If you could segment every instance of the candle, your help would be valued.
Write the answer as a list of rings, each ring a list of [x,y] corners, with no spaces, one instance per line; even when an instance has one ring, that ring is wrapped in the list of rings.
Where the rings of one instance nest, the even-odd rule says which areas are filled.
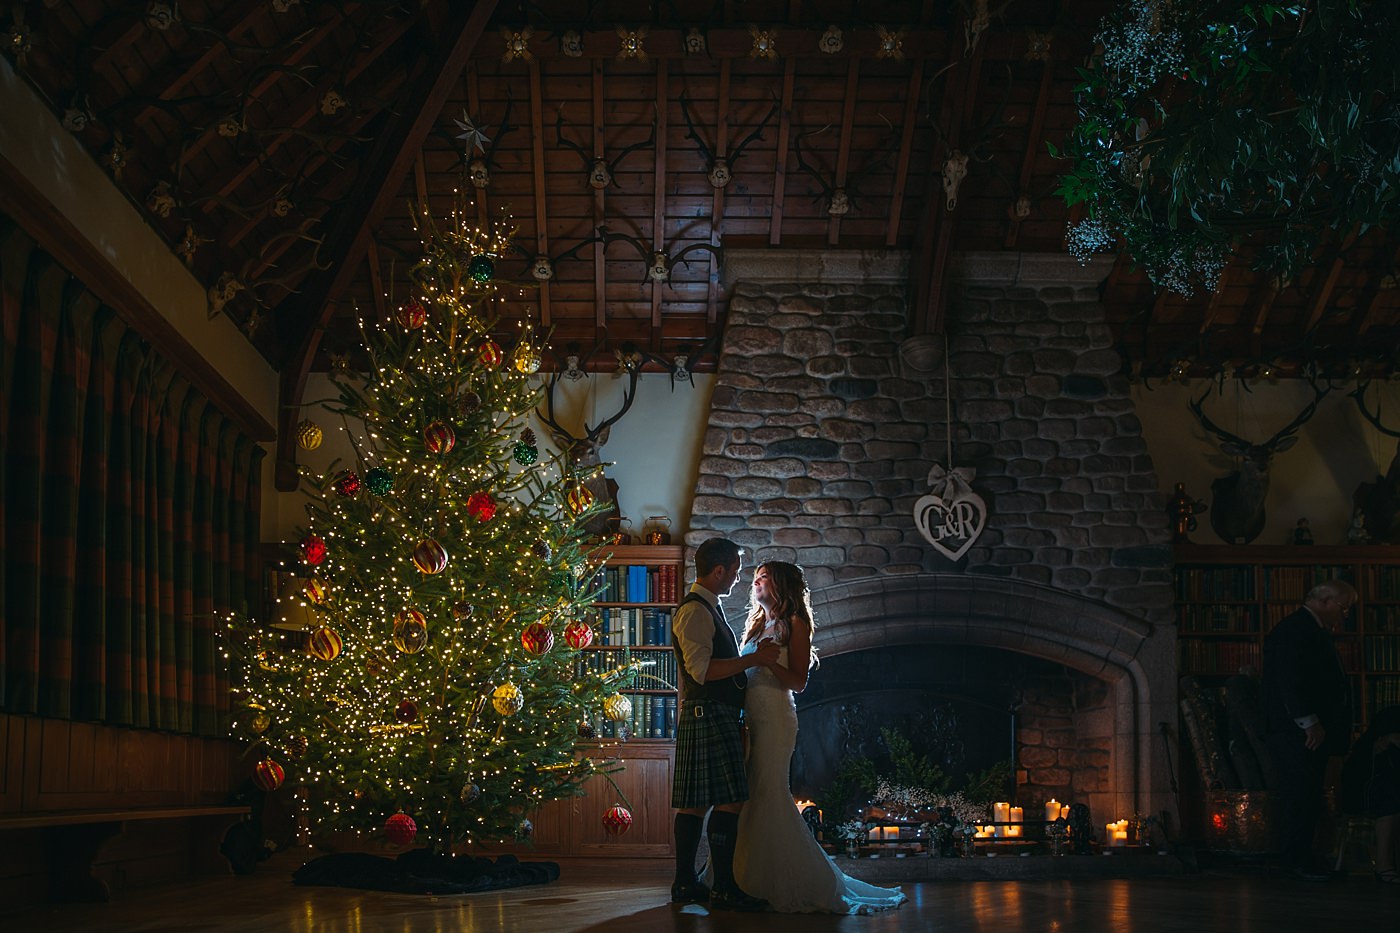
[[[1127,833],[1128,821],[1125,819],[1121,819],[1115,822],[1105,824],[1105,837],[1106,844],[1113,846],[1127,846]]]
[[[1067,805],[1063,805],[1061,809],[1060,814],[1061,818],[1068,820],[1070,815],[1070,807]]]
[[[1010,806],[1009,802],[996,802],[993,804],[994,810],[994,822],[999,824],[1009,822],[1010,818]],[[1008,835],[1005,831],[1006,827],[999,826],[994,827],[995,835],[1001,837]]]
[[[1060,817],[1061,805],[1056,799],[1052,798],[1045,805],[1045,818],[1047,822],[1052,822]]]

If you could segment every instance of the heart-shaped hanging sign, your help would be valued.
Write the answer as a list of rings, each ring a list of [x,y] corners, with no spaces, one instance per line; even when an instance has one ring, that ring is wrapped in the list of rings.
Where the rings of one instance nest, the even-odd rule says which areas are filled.
[[[950,472],[944,471],[941,466],[935,465],[929,474],[930,492],[916,500],[914,507],[914,518],[919,531],[931,545],[950,560],[955,561],[962,557],[973,545],[985,527],[987,518],[985,501],[970,488],[970,481],[976,473],[969,468],[958,468]]]

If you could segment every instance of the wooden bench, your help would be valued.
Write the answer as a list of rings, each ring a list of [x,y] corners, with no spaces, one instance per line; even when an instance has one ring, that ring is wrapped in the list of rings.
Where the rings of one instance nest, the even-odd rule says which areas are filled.
[[[0,816],[0,831],[43,829],[48,872],[50,900],[62,902],[106,901],[111,897],[108,884],[93,874],[93,866],[103,846],[122,832],[127,822],[145,820],[188,820],[191,825],[194,860],[192,866],[195,874],[230,873],[229,864],[220,851],[220,844],[227,830],[250,814],[250,806],[215,805],[195,806],[145,807],[17,813]]]

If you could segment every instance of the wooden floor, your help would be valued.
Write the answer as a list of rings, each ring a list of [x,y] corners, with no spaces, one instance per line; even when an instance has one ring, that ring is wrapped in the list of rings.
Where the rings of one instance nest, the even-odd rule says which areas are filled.
[[[109,904],[39,907],[16,913],[12,905],[0,905],[0,931],[97,931],[155,933],[205,931],[324,933],[503,931],[514,933],[706,933],[787,933],[791,931],[924,931],[984,933],[1043,931],[1058,933],[1319,933],[1400,930],[1400,887],[1378,885],[1366,874],[1323,885],[1300,884],[1255,871],[1214,871],[1178,877],[1081,881],[922,882],[903,886],[911,899],[901,910],[867,917],[714,913],[693,905],[679,910],[668,905],[669,866],[663,861],[593,860],[563,863],[558,883],[469,896],[429,897],[292,886],[288,880],[294,865],[277,857],[261,865],[256,875],[180,883],[131,894]]]

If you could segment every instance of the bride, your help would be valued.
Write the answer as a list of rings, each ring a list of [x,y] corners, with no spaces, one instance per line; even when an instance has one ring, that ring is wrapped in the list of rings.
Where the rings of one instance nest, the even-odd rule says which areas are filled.
[[[751,796],[741,811],[734,865],[736,879],[743,890],[769,901],[772,908],[782,912],[862,913],[899,906],[907,897],[897,888],[879,888],[845,875],[819,846],[795,806],[789,787],[789,765],[795,746],[798,722],[792,694],[805,689],[809,670],[816,665],[809,591],[801,569],[792,563],[771,561],[758,565],[753,578],[751,608],[742,651],[751,653],[765,640],[782,645],[776,664],[751,670],[745,703],[745,716],[751,743],[746,769]]]

